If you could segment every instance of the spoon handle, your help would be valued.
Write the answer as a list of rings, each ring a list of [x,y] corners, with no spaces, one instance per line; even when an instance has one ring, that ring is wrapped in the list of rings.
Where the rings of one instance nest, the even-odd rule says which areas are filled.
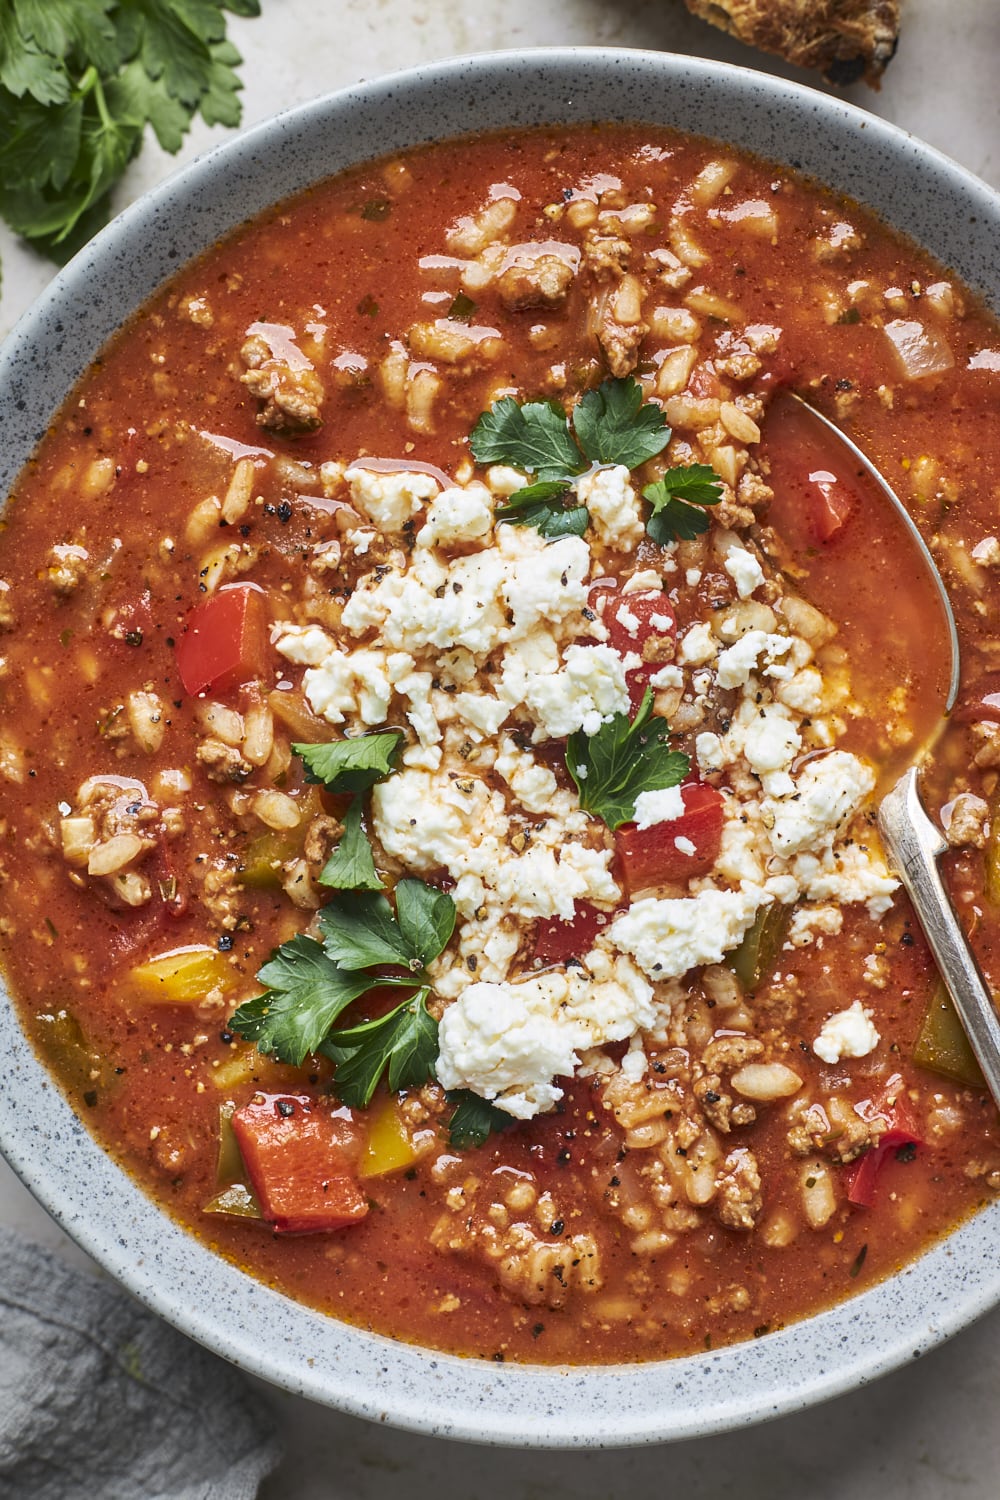
[[[878,815],[878,826],[891,864],[907,891],[932,952],[940,974],[953,1001],[995,1102],[1000,1108],[1000,1022],[987,984],[960,926],[936,862],[948,845],[925,811],[919,793],[915,767],[906,772],[883,800]]]

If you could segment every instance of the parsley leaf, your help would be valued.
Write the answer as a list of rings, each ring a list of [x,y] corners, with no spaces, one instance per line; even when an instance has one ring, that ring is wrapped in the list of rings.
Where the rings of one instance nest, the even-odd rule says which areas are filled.
[[[401,930],[388,899],[380,892],[343,893],[323,907],[318,914],[324,950],[334,962],[350,969],[362,969],[385,964],[404,967],[416,971],[422,966],[422,960]]]
[[[383,884],[375,868],[370,844],[362,826],[362,798],[357,794],[352,800],[344,816],[344,830],[340,840],[317,879],[321,885],[342,889],[382,890]]]
[[[226,38],[225,11],[249,17],[259,14],[259,0],[0,0],[0,216],[54,259],[65,260],[108,219],[112,190],[141,146],[147,123],[167,151],[176,152],[197,113],[209,124],[237,125],[240,115],[237,68],[242,59]]]
[[[588,391],[573,410],[572,425],[587,459],[600,464],[620,464],[630,469],[636,468],[663,450],[670,438],[671,432],[661,408],[651,403],[644,403],[642,386],[632,377],[605,380],[596,390]]]
[[[418,1087],[433,1077],[438,1047],[438,1025],[426,1010],[427,988],[423,989],[386,1015],[331,1034],[318,1049],[336,1064],[335,1089],[342,1102],[352,1108],[366,1109],[385,1071],[390,1091]]]
[[[364,791],[393,770],[395,757],[404,738],[402,732],[394,730],[317,744],[293,743],[292,749],[304,762],[307,782],[324,785],[329,792],[340,793]]]
[[[450,895],[417,879],[403,879],[397,885],[395,891],[398,923],[402,932],[423,964],[428,964],[441,953],[452,936],[456,918],[455,905]]]
[[[456,1106],[449,1120],[449,1143],[458,1150],[482,1146],[491,1133],[501,1131],[514,1123],[511,1115],[469,1090],[460,1089],[448,1092],[446,1098]]]
[[[565,411],[557,401],[529,402],[520,406],[512,396],[501,399],[480,416],[470,436],[470,447],[476,461],[481,464],[508,464],[534,476],[541,481],[563,480],[587,467],[569,430]]]
[[[239,1007],[228,1024],[231,1030],[256,1044],[260,1053],[274,1053],[281,1061],[300,1066],[309,1053],[315,1052],[339,1014],[372,985],[371,975],[345,972],[332,962],[316,940],[300,934],[278,948],[256,976],[268,988]]]
[[[680,784],[690,768],[689,757],[669,748],[670,730],[665,720],[652,717],[653,693],[648,687],[639,709],[631,723],[625,714],[616,714],[590,737],[578,730],[567,741],[566,765],[578,789],[581,807],[602,819],[613,830],[634,818],[636,799],[641,792],[665,789]]]
[[[506,504],[495,511],[495,520],[517,525],[533,525],[547,540],[567,535],[583,536],[589,524],[589,514],[585,506],[566,507],[564,503],[570,492],[566,482],[556,480],[539,482],[514,493]]]
[[[652,539],[662,545],[677,539],[690,540],[709,529],[709,521],[701,507],[718,504],[722,497],[722,482],[710,465],[694,464],[670,469],[658,480],[644,488],[643,496],[652,505],[652,513],[646,523],[646,530]]]
[[[344,893],[323,907],[318,915],[325,951],[334,962],[348,968],[359,969],[385,964],[402,966],[416,973],[440,954],[451,936],[455,921],[455,906],[450,896],[416,879],[404,879],[396,885],[396,914],[385,896],[377,892]]]

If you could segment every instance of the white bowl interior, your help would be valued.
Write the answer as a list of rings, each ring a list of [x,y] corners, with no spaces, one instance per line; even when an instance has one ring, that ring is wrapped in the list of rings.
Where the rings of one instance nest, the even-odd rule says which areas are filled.
[[[981,1213],[897,1276],[838,1307],[749,1344],[671,1361],[616,1368],[518,1368],[424,1351],[329,1320],[249,1279],[168,1220],[95,1142],[34,1055],[9,1003],[0,1008],[0,1047],[7,1061],[0,1101],[0,1144],[7,1159],[61,1226],[153,1310],[231,1361],[290,1390],[361,1416],[433,1434],[515,1445],[596,1447],[653,1442],[725,1430],[807,1405],[870,1380],[923,1352],[1000,1301],[1000,1203]],[[916,139],[844,103],[768,76],[698,60],[651,53],[571,49],[471,57],[398,75],[291,111],[219,147],[132,206],[64,269],[0,351],[0,481],[4,494],[37,444],[66,393],[118,325],[185,261],[251,215],[317,180],[365,159],[472,131],[590,120],[639,121],[715,136],[804,171],[876,209],[888,223],[914,237],[1000,310],[1000,198],[982,183]]]

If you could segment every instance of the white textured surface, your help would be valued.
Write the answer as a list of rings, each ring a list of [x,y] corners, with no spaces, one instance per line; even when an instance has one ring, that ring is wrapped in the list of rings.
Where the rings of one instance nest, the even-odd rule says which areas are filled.
[[[477,1453],[466,1447],[379,1428],[279,1394],[270,1394],[284,1430],[289,1456],[262,1493],[266,1500],[380,1500],[404,1483],[419,1500],[450,1488],[473,1500],[623,1500],[642,1486],[717,1500],[801,1500],[903,1500],[994,1500],[1000,1454],[995,1395],[1000,1379],[999,1311],[925,1359],[866,1390],[753,1431],[689,1442],[663,1454],[654,1449],[611,1454]],[[316,6],[313,0],[264,0],[265,14],[258,22],[231,22],[231,33],[245,55],[247,124],[310,96],[407,65],[458,53],[521,45],[604,44],[663,48],[768,68],[770,63],[689,18],[676,0],[562,0],[548,7],[529,0],[354,0]],[[993,75],[1000,50],[1000,8],[986,0],[907,0],[901,47],[879,96],[857,86],[848,97],[933,143],[1000,187],[1000,100]],[[0,311],[2,334],[46,283],[52,269],[0,230],[4,277]],[[0,1162],[0,1220],[18,1226],[76,1261],[84,1260]],[[130,171],[122,203],[169,171],[174,163],[148,148]],[[218,134],[202,131],[189,143],[182,160],[194,155]],[[771,70],[791,78],[803,76],[777,64]]]

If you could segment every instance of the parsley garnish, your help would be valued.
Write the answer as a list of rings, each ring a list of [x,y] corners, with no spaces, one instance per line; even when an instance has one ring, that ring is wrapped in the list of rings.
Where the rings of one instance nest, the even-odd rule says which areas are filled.
[[[386,964],[405,967],[414,972],[420,971],[443,951],[454,929],[456,907],[448,895],[414,878],[400,880],[395,890],[396,914],[385,896],[377,892],[346,893],[333,900],[318,913],[325,951],[339,964],[354,969]]]
[[[69,258],[108,218],[111,191],[141,146],[146,125],[151,125],[162,148],[175,154],[197,113],[209,124],[238,125],[240,118],[238,66],[241,57],[226,39],[225,11],[244,16],[259,15],[259,0],[2,0],[0,7],[0,212],[13,229],[58,261]]]
[[[624,465],[632,470],[662,451],[672,435],[659,406],[644,402],[642,388],[634,378],[607,379],[595,390],[585,393],[569,419],[558,401],[519,403],[506,396],[481,415],[469,437],[473,456],[481,464],[506,463],[533,476],[535,481],[496,510],[496,521],[534,526],[545,538],[584,534],[590,522],[586,506],[567,504],[577,477],[591,465]]]
[[[672,435],[660,406],[644,402],[642,388],[634,378],[605,380],[597,389],[586,393],[574,409],[572,416],[573,427],[583,451],[593,463],[620,465],[633,470],[663,450]]]
[[[644,402],[642,388],[633,377],[607,379],[595,390],[586,393],[572,412],[572,431],[564,409],[557,401],[518,403],[511,397],[504,397],[479,417],[470,437],[472,454],[480,464],[506,463],[534,476],[538,481],[562,481],[566,486],[590,464],[622,464],[632,470],[661,451],[672,435],[660,407]]]
[[[330,1034],[318,1049],[336,1063],[336,1090],[343,1103],[354,1108],[366,1108],[383,1073],[387,1072],[387,1081],[390,1091],[418,1087],[434,1076],[434,1065],[437,1055],[438,1024],[426,1011],[427,987],[422,987],[418,993],[385,1015]]]
[[[658,480],[644,488],[643,497],[651,503],[652,512],[646,523],[646,530],[652,539],[662,545],[677,539],[690,540],[709,529],[709,521],[702,507],[718,504],[722,497],[722,481],[709,465],[693,464],[670,469]]]
[[[323,785],[333,794],[355,793],[344,816],[344,829],[340,840],[318,878],[320,884],[333,888],[375,891],[381,890],[383,883],[376,871],[370,845],[362,826],[362,794],[394,769],[394,760],[403,739],[403,732],[395,730],[318,744],[294,743],[292,749],[304,762],[307,782]]]
[[[589,514],[585,506],[566,506],[565,502],[571,492],[564,481],[541,481],[514,493],[505,505],[496,509],[495,520],[512,524],[534,526],[547,540],[567,535],[583,536],[589,524]]]
[[[569,430],[565,411],[557,401],[529,402],[521,405],[511,396],[498,401],[479,418],[470,436],[470,448],[479,464],[508,464],[534,476],[539,481],[563,480],[582,471],[587,465]]]
[[[331,793],[357,792],[366,790],[394,769],[394,760],[403,739],[402,731],[394,730],[317,744],[293,743],[292,750],[304,761],[307,782],[321,784]]]
[[[315,1051],[340,1013],[374,983],[370,975],[341,970],[324,951],[322,944],[302,934],[281,945],[258,973],[257,979],[268,988],[262,993],[241,1005],[230,1020],[229,1029],[255,1043],[262,1054],[274,1053],[281,1061],[300,1066],[308,1054]]]
[[[580,730],[569,737],[566,752],[566,765],[577,787],[581,806],[602,819],[613,830],[634,818],[636,798],[643,792],[666,789],[680,784],[689,771],[690,762],[686,754],[669,749],[670,731],[665,719],[652,717],[653,693],[648,687],[639,709],[631,723],[625,714],[616,714],[589,737]]]
[[[370,845],[362,826],[362,798],[357,794],[352,800],[344,816],[344,830],[340,840],[317,879],[320,885],[339,889],[375,891],[382,889],[383,883],[376,870]]]
[[[425,966],[440,954],[452,935],[456,911],[450,897],[414,878],[397,885],[395,914],[387,898],[376,892],[359,892],[338,897],[318,913],[323,942],[300,935],[281,945],[256,975],[267,990],[241,1005],[228,1023],[231,1030],[284,1061],[300,1067],[308,1054],[323,1051],[339,1065],[334,1086],[345,1103],[364,1108],[384,1070],[392,1089],[416,1086],[431,1077],[437,1052],[437,1024],[425,1009],[430,989]],[[365,1020],[341,1032],[330,1032],[340,1012],[370,991],[388,988],[417,989],[387,1015]],[[382,965],[398,971],[390,974],[368,972]]]
[[[461,1089],[448,1092],[446,1097],[450,1103],[456,1106],[449,1120],[449,1140],[451,1145],[459,1150],[481,1146],[491,1133],[500,1131],[514,1124],[512,1116],[485,1099],[468,1090]]]

